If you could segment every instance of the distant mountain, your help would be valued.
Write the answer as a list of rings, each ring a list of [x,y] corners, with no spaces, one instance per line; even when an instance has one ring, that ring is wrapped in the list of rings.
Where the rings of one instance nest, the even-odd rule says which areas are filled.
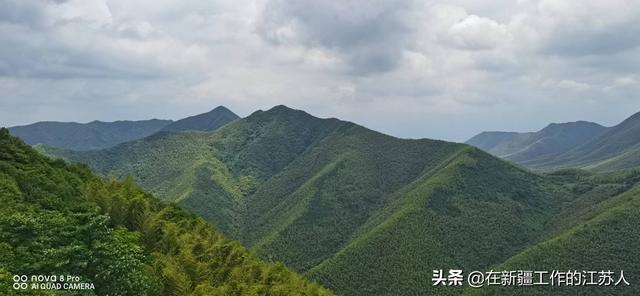
[[[493,131],[488,132],[483,132],[473,137],[464,143],[474,146],[492,154],[501,157],[520,150],[527,145],[523,144],[535,134],[534,132],[527,133],[509,132]]]
[[[121,183],[93,175],[87,168],[47,158],[8,133],[7,129],[0,129],[0,257],[0,295],[167,295],[290,295],[305,296],[334,294],[310,282],[289,270],[280,263],[266,262],[259,259],[236,241],[229,240],[200,218],[174,205],[162,203],[136,186],[128,179]],[[17,292],[13,285],[13,275],[71,275],[79,277],[73,284],[85,283],[92,288],[79,291],[39,291],[36,281],[30,281],[25,291]],[[62,282],[58,277],[48,289],[56,290],[55,281],[62,287]]]
[[[141,139],[161,131],[213,131],[238,118],[238,116],[222,105],[209,112],[185,118],[177,121],[152,119],[153,120],[103,122],[95,121],[88,123],[60,122],[40,122],[28,125],[9,128],[11,134],[20,138],[31,146],[39,144],[51,147],[74,150],[92,150],[108,148],[126,142]]]
[[[544,159],[564,153],[589,141],[605,132],[607,128],[595,123],[582,121],[557,124],[553,123],[538,132],[519,133],[511,132],[484,132],[475,136],[466,142],[466,143],[477,147],[497,156],[510,160],[514,162],[523,164],[540,159]]]
[[[612,171],[624,169],[628,169],[640,167],[640,113],[636,113],[616,126],[609,128],[604,132],[584,143],[564,153],[551,157],[542,158],[529,161],[522,163],[533,168],[543,169],[547,170],[565,168],[583,168],[601,171]]]
[[[161,130],[166,131],[213,131],[240,117],[238,116],[224,106],[220,106],[206,113],[201,114],[185,118],[172,123],[166,126]]]
[[[80,150],[100,149],[114,146],[121,143],[139,139],[158,132],[173,121],[167,120],[163,120],[151,119],[153,120],[133,121],[123,121],[107,122],[95,121],[88,123],[60,122],[40,122],[23,126],[18,126],[9,128],[11,134],[20,138],[28,144],[34,145],[39,144],[65,149]]]
[[[121,178],[130,175],[145,188],[165,200],[174,201],[200,215],[231,237],[238,239],[263,258],[279,260],[343,295],[458,295],[466,291],[457,287],[434,287],[430,280],[434,269],[489,270],[544,240],[553,238],[587,219],[590,212],[610,198],[626,191],[637,183],[635,176],[616,176],[610,181],[598,176],[568,175],[548,176],[532,173],[467,145],[426,139],[418,140],[397,139],[345,121],[317,118],[301,111],[278,106],[266,111],[258,111],[245,118],[236,120],[213,132],[162,133],[104,150],[77,152],[43,147],[48,154],[87,164],[97,172]],[[640,265],[615,257],[605,268],[616,268],[630,262],[636,270]],[[563,128],[550,127],[549,131],[561,134]],[[606,239],[607,233],[594,234],[593,238]],[[576,249],[572,255],[577,256],[590,251]],[[633,237],[638,232],[633,228],[624,231]]]

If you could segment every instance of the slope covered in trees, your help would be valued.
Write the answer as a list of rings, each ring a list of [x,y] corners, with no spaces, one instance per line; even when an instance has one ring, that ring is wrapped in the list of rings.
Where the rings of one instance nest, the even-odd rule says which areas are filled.
[[[626,183],[598,181],[581,173],[546,176],[529,172],[467,145],[430,140],[407,140],[390,137],[348,122],[332,119],[318,119],[304,112],[280,106],[235,121],[212,133],[161,133],[145,139],[104,150],[88,152],[47,151],[71,160],[87,163],[96,171],[121,178],[129,175],[162,198],[173,200],[197,212],[232,237],[239,239],[263,258],[278,260],[318,281],[342,295],[378,295],[461,294],[462,288],[441,289],[432,287],[430,279],[433,270],[450,268],[485,269],[500,264],[538,242],[552,237],[581,222],[582,214],[636,183],[633,178]]]
[[[106,150],[80,152],[41,147],[45,153],[58,156],[77,162],[89,164],[96,172],[121,178],[131,175],[144,188],[162,199],[177,202],[199,214],[226,233],[235,237],[240,237],[240,227],[244,223],[245,211],[245,196],[254,193],[257,186],[281,170],[313,143],[319,141],[342,123],[337,120],[322,120],[309,116],[301,111],[293,112],[281,107],[267,112],[258,111],[251,116],[231,123],[215,133],[195,132],[184,132],[176,133],[162,132],[141,140],[123,144]]]
[[[598,202],[591,199],[575,204],[572,211],[568,211],[557,217],[555,226],[561,226],[562,230],[531,246],[500,264],[493,267],[494,270],[529,270],[554,271],[612,271],[613,282],[605,286],[599,285],[540,287],[495,287],[479,289],[466,289],[462,295],[638,295],[640,291],[638,284],[640,277],[638,273],[640,269],[640,250],[636,247],[640,242],[640,232],[637,227],[640,222],[640,187],[635,186],[640,178],[640,171],[626,173],[618,173],[604,176],[594,175],[587,177],[588,182],[583,182],[578,190],[594,190],[590,186],[609,183],[604,190],[612,190],[611,186],[617,187],[613,192],[623,192]],[[600,282],[600,277],[596,274],[592,280],[590,274],[582,278],[580,282]],[[619,279],[622,272],[625,282],[614,285]],[[583,173],[581,178],[586,178]]]
[[[25,142],[32,145],[39,144],[66,149],[79,150],[101,149],[111,147],[121,143],[143,138],[157,132],[172,122],[169,120],[163,120],[151,119],[153,120],[133,121],[122,121],[108,122],[94,121],[89,123],[59,122],[40,122],[24,126],[18,126],[9,128],[11,134],[20,138]]]
[[[96,289],[81,291],[81,295],[332,295],[328,291],[308,282],[279,264],[260,261],[237,242],[226,239],[202,219],[174,205],[162,203],[135,186],[130,178],[122,182],[96,177],[85,167],[46,158],[2,129],[0,133],[0,264],[0,295],[41,295],[43,291],[18,292],[12,289],[13,275],[71,275],[81,277],[81,282],[92,283]],[[49,291],[51,295],[64,294],[77,295],[77,291]]]

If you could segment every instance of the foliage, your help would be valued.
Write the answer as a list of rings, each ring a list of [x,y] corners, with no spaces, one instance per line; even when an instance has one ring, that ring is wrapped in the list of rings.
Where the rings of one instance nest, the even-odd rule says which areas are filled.
[[[82,281],[95,283],[96,291],[84,291],[79,294],[114,295],[331,295],[329,291],[308,282],[279,264],[260,261],[237,242],[228,240],[203,220],[173,204],[163,204],[134,185],[132,178],[122,182],[95,177],[85,167],[48,159],[10,135],[5,128],[0,133],[0,201],[4,205],[0,210],[0,282],[8,283],[14,274],[62,274],[82,276]],[[0,292],[16,293],[2,285]],[[74,292],[52,291],[51,294],[74,294]]]
[[[598,208],[613,197],[632,188],[638,181],[637,174],[596,174],[575,169],[547,175],[533,173],[466,145],[429,140],[413,140],[393,138],[344,121],[316,118],[303,112],[279,106],[267,111],[259,111],[246,118],[234,121],[213,133],[164,133],[106,150],[81,153],[55,153],[68,159],[87,163],[98,172],[120,178],[130,175],[145,188],[168,200],[174,200],[217,226],[226,234],[241,241],[264,259],[281,261],[342,295],[384,295],[461,294],[461,289],[438,289],[431,286],[430,277],[434,269],[461,268],[466,270],[491,268],[541,242],[552,238],[591,218]],[[197,290],[212,293],[208,287]]]
[[[469,289],[464,291],[464,295],[618,295],[638,295],[639,291],[637,284],[640,280],[638,272],[640,268],[640,251],[637,247],[640,242],[640,232],[636,229],[640,219],[640,188],[636,188],[612,198],[600,204],[584,221],[547,240],[543,241],[528,248],[495,267],[494,270],[553,270],[568,271],[572,270],[585,271],[613,271],[617,280],[622,270],[626,280],[631,285],[608,286],[600,287],[596,286],[539,288],[518,289],[511,287],[507,288],[497,287],[478,289]]]

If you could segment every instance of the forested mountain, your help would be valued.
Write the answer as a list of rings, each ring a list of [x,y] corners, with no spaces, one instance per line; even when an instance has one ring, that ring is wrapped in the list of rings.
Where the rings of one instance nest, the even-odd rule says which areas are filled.
[[[121,143],[139,139],[148,136],[157,132],[172,122],[169,120],[163,120],[151,119],[153,120],[133,121],[122,121],[108,122],[94,121],[89,123],[59,122],[40,122],[23,126],[18,126],[9,128],[11,134],[20,138],[28,144],[34,145],[39,144],[66,149],[79,150],[101,149],[111,147]]]
[[[478,289],[469,288],[464,291],[463,295],[638,295],[640,291],[637,284],[640,280],[640,250],[636,247],[640,242],[640,231],[637,226],[640,222],[640,188],[636,185],[640,179],[640,172],[589,175],[579,171],[565,171],[556,173],[554,177],[561,177],[567,186],[571,186],[576,191],[583,192],[583,197],[572,202],[548,224],[559,231],[550,231],[548,236],[544,239],[498,265],[493,267],[494,270],[588,271],[603,272],[612,271],[613,282],[604,286],[596,284],[555,287],[543,287],[518,289],[497,287]],[[598,282],[602,279],[598,273],[592,280],[590,274],[581,278],[581,283]],[[614,285],[620,278],[622,272],[628,285],[624,282]]]
[[[172,204],[164,204],[135,186],[130,178],[122,182],[96,177],[84,166],[67,164],[60,160],[50,160],[8,133],[8,129],[0,129],[0,254],[0,295],[255,295],[333,295],[329,291],[309,283],[280,264],[262,262],[236,242],[228,240],[202,219]],[[95,289],[79,291],[38,290],[22,291],[13,289],[13,275],[49,275],[80,276],[79,282],[92,284]]]
[[[531,133],[489,132],[481,133],[466,142],[493,154],[535,170],[548,171],[570,168],[579,168],[597,171],[615,171],[636,168],[640,167],[640,113],[637,113],[615,126],[608,128],[592,123],[584,122],[578,122],[562,124],[553,124],[538,132]]]
[[[464,290],[454,287],[433,287],[430,279],[434,269],[459,268],[466,270],[484,270],[501,264],[532,246],[565,233],[586,219],[591,210],[609,199],[630,189],[637,181],[633,175],[604,180],[580,173],[549,176],[536,174],[517,167],[470,146],[433,140],[408,140],[394,138],[345,121],[316,118],[304,112],[279,106],[234,121],[215,132],[160,133],[144,139],[97,151],[80,152],[46,149],[46,153],[87,164],[101,174],[122,178],[130,175],[145,188],[165,200],[172,200],[197,213],[232,237],[240,240],[263,258],[278,260],[318,281],[342,295],[458,295]],[[593,238],[606,239],[606,233],[593,233]],[[608,264],[613,268],[620,262],[615,258]],[[633,236],[637,233],[632,229],[624,233]]]
[[[582,121],[557,124],[553,123],[538,132],[521,133],[511,132],[484,132],[477,135],[470,139],[466,143],[484,150],[494,155],[519,163],[525,163],[541,159],[545,159],[559,155],[583,144],[605,132],[607,128],[595,123]]]
[[[607,131],[591,140],[575,148],[557,156],[533,160],[522,163],[533,168],[549,170],[553,169],[575,167],[589,169],[599,171],[612,171],[626,169],[636,168],[640,166],[640,113],[637,113],[617,125],[606,130]]]
[[[11,134],[20,138],[28,144],[34,145],[39,144],[51,147],[74,150],[94,150],[112,147],[118,144],[144,138],[160,131],[213,131],[238,118],[233,112],[223,106],[219,106],[209,112],[181,119],[177,121],[152,119],[153,120],[103,122],[95,121],[88,123],[60,122],[40,122],[28,125],[9,128]]]
[[[166,131],[213,131],[238,118],[238,116],[224,106],[220,106],[206,113],[201,114],[185,118],[172,123],[166,126],[161,130]]]

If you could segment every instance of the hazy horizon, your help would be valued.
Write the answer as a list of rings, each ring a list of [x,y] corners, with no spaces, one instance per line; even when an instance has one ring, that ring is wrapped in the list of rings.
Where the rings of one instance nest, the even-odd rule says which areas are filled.
[[[413,137],[409,136],[407,137],[399,136],[361,124],[362,123],[354,122],[355,123],[377,131],[401,138],[414,139],[420,139],[425,138],[450,141],[463,143],[472,137],[482,132],[536,132],[551,124],[565,123],[579,121],[592,122],[607,127],[611,127],[616,125],[634,114],[639,112],[634,112],[628,116],[620,119],[617,121],[610,124],[603,124],[585,119],[581,120],[557,122],[548,122],[539,128],[531,130],[511,130],[507,129],[495,130],[483,130],[465,139],[449,139],[429,137]],[[55,122],[68,122],[86,124],[95,121],[105,122],[126,121],[153,120],[171,120],[176,121],[191,116],[207,112],[212,110],[204,110],[199,113],[189,114],[176,118],[154,117],[150,118],[128,119],[101,120],[79,121],[55,120],[48,120],[36,121],[39,122],[44,122],[48,121]],[[306,112],[313,116],[323,118],[336,118],[342,120],[347,120],[333,116],[319,116],[307,110],[298,109]],[[248,116],[252,113],[261,110],[266,111],[278,105],[275,105],[270,107],[261,109],[257,109],[245,115],[238,114],[241,118]],[[0,127],[11,127],[29,125],[37,122],[35,122],[11,126],[7,125],[0,125]],[[233,109],[228,109],[237,114]]]

